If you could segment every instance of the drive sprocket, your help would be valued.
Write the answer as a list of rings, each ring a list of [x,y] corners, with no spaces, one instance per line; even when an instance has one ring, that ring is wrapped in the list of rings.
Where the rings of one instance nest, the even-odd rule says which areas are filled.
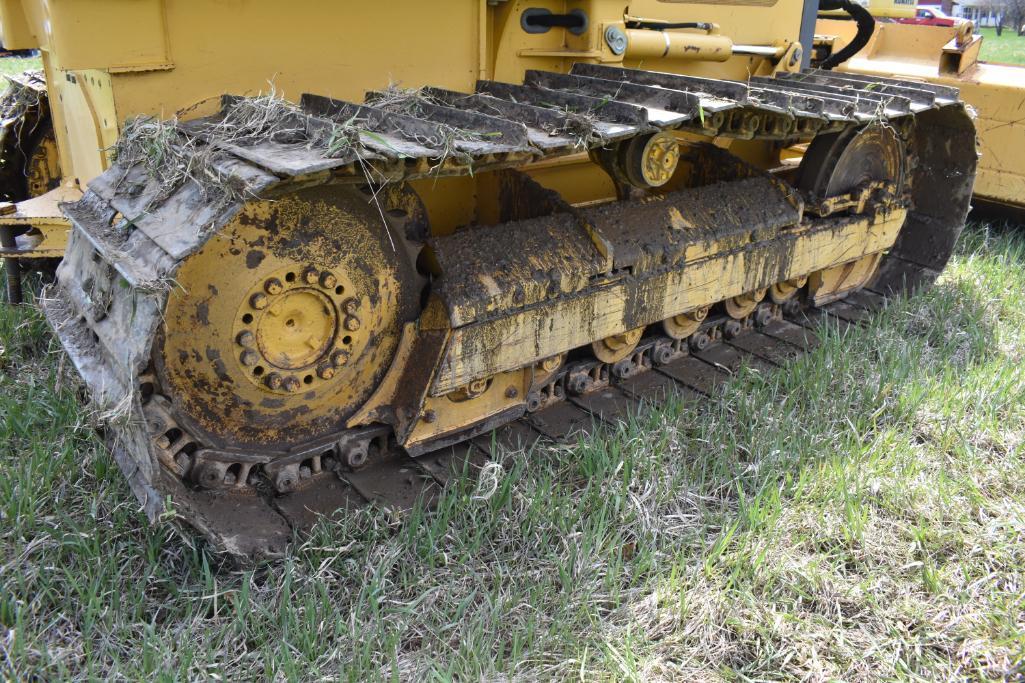
[[[178,268],[154,350],[154,363],[161,393],[170,399],[176,418],[205,437],[203,441],[217,446],[283,448],[339,430],[376,387],[394,355],[403,324],[417,317],[419,300],[418,277],[412,263],[402,249],[402,221],[386,223],[375,199],[354,189],[316,187],[275,199],[249,202],[234,219]]]

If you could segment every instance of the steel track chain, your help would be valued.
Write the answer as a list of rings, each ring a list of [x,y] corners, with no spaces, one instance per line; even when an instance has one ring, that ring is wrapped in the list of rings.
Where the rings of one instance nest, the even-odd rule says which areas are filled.
[[[645,403],[661,403],[673,395],[692,402],[714,400],[731,377],[744,365],[772,373],[819,345],[817,331],[824,322],[840,331],[865,324],[874,312],[887,305],[885,295],[863,289],[838,302],[819,308],[775,305],[772,317],[759,324],[744,320],[738,333],[726,337],[720,330],[729,320],[721,318],[707,321],[692,337],[706,336],[710,342],[696,345],[662,336],[647,337],[630,359],[636,370],[589,361],[570,363],[552,378],[542,405],[522,418],[474,439],[413,458],[394,446],[378,454],[362,468],[352,471],[336,470],[337,477],[321,477],[290,493],[274,497],[270,500],[297,533],[307,533],[322,515],[330,517],[373,504],[391,515],[411,508],[420,500],[429,508],[437,499],[445,485],[456,478],[477,472],[492,459],[503,463],[544,443],[568,443],[596,428],[613,425],[645,409]],[[566,385],[581,373],[596,379],[586,392],[574,392]],[[664,355],[665,347],[675,348],[675,356]],[[660,358],[654,358],[655,351],[664,351]]]

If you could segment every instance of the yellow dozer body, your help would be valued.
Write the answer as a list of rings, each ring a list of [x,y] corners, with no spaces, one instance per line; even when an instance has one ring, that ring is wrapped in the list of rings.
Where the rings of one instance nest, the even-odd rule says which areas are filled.
[[[63,256],[54,284],[41,297],[45,314],[108,421],[110,448],[151,519],[173,510],[224,550],[247,556],[275,555],[318,514],[394,494],[408,503],[445,474],[437,463],[472,456],[495,430],[555,438],[681,382],[700,388],[727,352],[759,338],[797,344],[798,326],[783,319],[842,301],[848,316],[883,295],[931,282],[945,265],[963,224],[976,171],[975,129],[954,88],[807,69],[798,37],[809,16],[799,0],[715,2],[609,1],[399,0],[385,4],[316,2],[290,8],[269,0],[0,0],[4,45],[42,50],[45,78],[6,115],[53,128],[51,146],[12,144],[53,185],[10,186],[0,221],[5,256]]]
[[[962,100],[975,110],[981,156],[974,191],[977,203],[998,210],[1004,207],[1025,208],[1025,67],[978,61],[984,37],[974,33],[971,21],[952,27],[878,22],[874,34],[866,47],[837,69],[848,73],[899,78],[958,88]],[[816,45],[826,53],[838,50],[851,41],[856,31],[855,22],[830,18],[819,20],[816,29]],[[893,16],[884,8],[879,9],[873,4],[868,7],[874,16]]]

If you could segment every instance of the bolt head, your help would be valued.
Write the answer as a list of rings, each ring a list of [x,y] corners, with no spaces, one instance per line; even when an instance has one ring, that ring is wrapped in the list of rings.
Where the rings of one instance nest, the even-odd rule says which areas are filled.
[[[281,375],[275,372],[266,376],[265,383],[267,387],[273,390],[279,390],[282,386],[282,379]]]
[[[278,474],[275,480],[275,486],[280,491],[286,492],[292,490],[295,484],[295,482],[291,474],[283,471]]]
[[[511,386],[507,388],[505,394],[506,398],[513,399],[518,396],[518,391],[516,387]]]
[[[262,310],[266,308],[268,304],[268,298],[265,294],[257,292],[253,294],[250,299],[250,304],[253,309]]]
[[[335,369],[331,365],[325,364],[318,367],[317,373],[320,378],[325,380],[330,379],[335,375]]]
[[[331,364],[336,368],[340,368],[345,365],[348,359],[348,354],[341,350],[337,350],[331,354]]]
[[[356,315],[359,310],[359,302],[354,298],[350,298],[345,300],[342,304],[342,310],[348,315]]]
[[[354,316],[350,316],[345,319],[344,327],[349,331],[357,331],[360,327],[360,320]]]
[[[282,384],[283,388],[290,393],[296,393],[301,387],[301,383],[298,377],[290,375],[285,377]]]
[[[170,439],[165,435],[161,435],[154,442],[157,448],[163,449],[165,450],[169,448],[171,444]]]
[[[435,411],[430,409],[425,411],[423,415],[423,421],[427,423],[434,423],[437,419],[437,415]]]
[[[264,284],[264,289],[267,294],[274,295],[280,294],[283,290],[283,284],[278,278],[269,278]]]
[[[320,284],[323,288],[328,289],[333,289],[337,284],[337,278],[333,274],[328,271],[323,271],[320,276]]]
[[[303,272],[302,277],[305,282],[310,285],[314,285],[318,283],[320,276],[320,272],[315,268],[309,265]]]
[[[245,347],[252,347],[255,342],[255,338],[252,332],[245,330],[236,335],[236,341],[238,345]]]
[[[247,367],[252,367],[258,362],[259,356],[254,350],[245,350],[240,355],[240,362]]]

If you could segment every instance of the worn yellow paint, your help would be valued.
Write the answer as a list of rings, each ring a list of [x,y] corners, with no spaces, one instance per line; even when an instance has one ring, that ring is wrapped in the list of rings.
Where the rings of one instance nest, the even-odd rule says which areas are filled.
[[[446,435],[460,432],[489,418],[523,405],[532,379],[531,367],[498,374],[492,377],[482,379],[487,388],[481,394],[467,399],[464,392],[458,389],[445,396],[427,396],[414,427],[404,445],[408,448]]]
[[[28,258],[58,258],[63,255],[70,229],[70,223],[59,208],[60,203],[75,201],[81,198],[81,192],[73,186],[61,186],[45,194],[17,204],[15,212],[0,216],[0,225],[32,226],[30,230],[16,238],[18,245],[18,255]]]
[[[313,188],[278,200],[250,202],[221,232],[179,266],[164,314],[164,332],[157,355],[157,372],[177,411],[214,439],[236,444],[280,444],[319,438],[342,428],[346,419],[372,395],[395,356],[403,324],[415,315],[416,293],[410,267],[381,234],[378,212],[354,189]]]
[[[402,380],[410,361],[417,328],[416,323],[406,323],[403,327],[395,353],[389,368],[365,403],[347,420],[346,426],[350,428],[385,421],[393,405],[407,388],[402,385]]]
[[[431,395],[443,395],[477,378],[495,374],[597,341],[642,324],[652,324],[686,311],[776,284],[763,278],[770,269],[760,267],[767,262],[778,264],[784,280],[802,276],[891,247],[906,216],[906,210],[896,209],[889,212],[789,231],[739,249],[727,249],[687,262],[685,266],[638,281],[621,280],[605,285],[596,285],[580,294],[454,330]],[[644,302],[630,310],[627,301]]]
[[[808,279],[808,293],[815,305],[822,305],[842,298],[849,293],[860,288],[866,284],[877,270],[880,260],[880,254],[873,254],[813,273]]]

